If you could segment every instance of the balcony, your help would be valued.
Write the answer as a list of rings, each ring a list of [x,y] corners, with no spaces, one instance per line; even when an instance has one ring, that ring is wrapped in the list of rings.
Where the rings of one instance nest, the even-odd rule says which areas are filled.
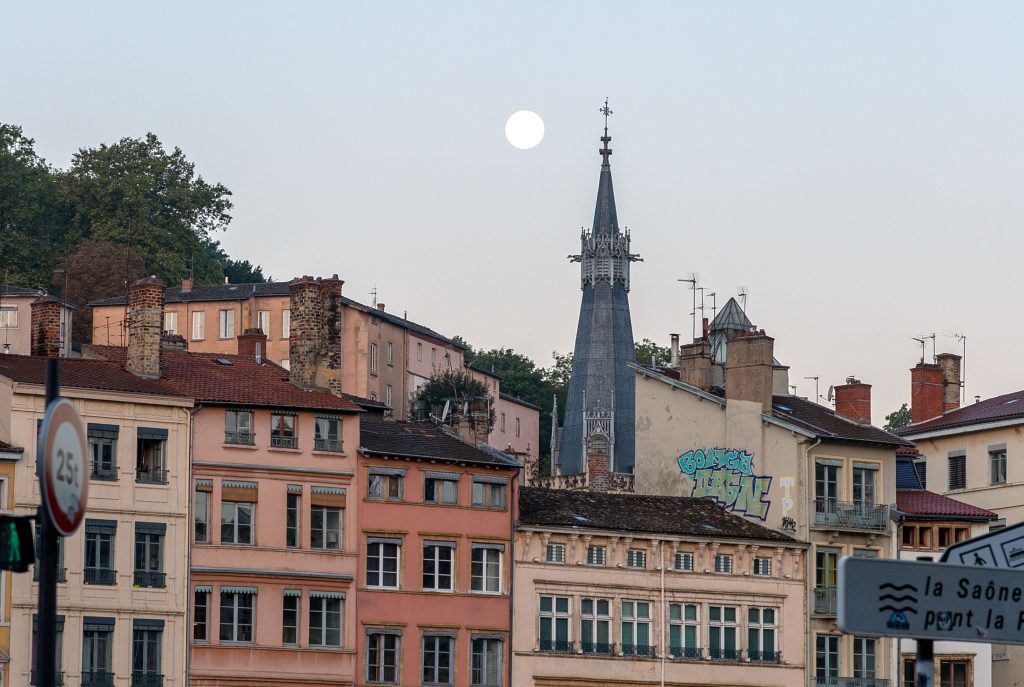
[[[254,433],[250,432],[239,432],[225,431],[225,436],[224,443],[229,445],[252,446],[254,445]]]
[[[704,658],[703,653],[703,649],[699,647],[686,647],[672,646],[669,651],[669,655],[672,659],[681,660],[701,660]]]
[[[117,471],[116,466],[102,466],[92,465],[90,472],[90,479],[101,481],[117,481]]]
[[[615,648],[615,644],[611,643],[582,642],[581,646],[583,654],[596,654],[613,655]]]
[[[114,673],[107,671],[87,671],[83,670],[81,677],[81,683],[82,687],[113,687],[114,683]]]
[[[116,570],[112,569],[98,568],[84,568],[84,581],[86,584],[107,585],[112,585],[116,584]]]
[[[763,651],[753,650],[747,650],[748,658],[750,662],[767,663],[781,663],[781,652],[768,650]]]
[[[271,447],[281,449],[294,449],[298,448],[297,437],[291,436],[271,435]]]
[[[829,677],[819,677],[816,678],[815,687],[890,687],[890,680],[878,678]]]
[[[575,649],[574,643],[570,641],[554,640],[540,640],[539,649],[541,652],[554,653],[572,653]]]
[[[736,649],[729,649],[709,648],[709,658],[714,661],[734,661],[739,662],[742,658],[742,650]]]
[[[340,453],[342,449],[341,439],[335,439],[315,438],[315,450],[318,451]]]
[[[831,616],[837,615],[837,587],[816,587],[814,590],[814,613]]]
[[[622,654],[625,656],[633,656],[652,657],[656,656],[656,646],[651,645],[621,644]]]
[[[136,473],[136,482],[142,484],[167,484],[167,470],[159,468],[137,468]]]
[[[885,532],[889,524],[889,507],[885,505],[877,505],[869,503],[841,502],[829,499],[816,499],[815,504],[815,526]]]
[[[166,587],[166,573],[157,571],[134,570],[134,586],[152,588],[162,588]]]
[[[64,684],[64,676],[63,671],[55,671],[55,685],[60,686]],[[38,684],[36,671],[31,671],[30,676],[30,684],[34,686]]]
[[[131,678],[131,687],[163,687],[163,675],[158,673],[153,673],[133,672]]]

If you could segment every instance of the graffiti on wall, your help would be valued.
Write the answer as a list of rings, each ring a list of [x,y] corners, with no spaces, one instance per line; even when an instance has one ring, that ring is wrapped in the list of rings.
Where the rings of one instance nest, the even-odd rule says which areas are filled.
[[[772,481],[772,476],[761,476],[754,474],[753,455],[747,451],[725,448],[702,448],[683,453],[677,460],[682,474],[693,480],[691,497],[712,497],[722,506],[737,513],[765,521],[771,504],[767,497]]]

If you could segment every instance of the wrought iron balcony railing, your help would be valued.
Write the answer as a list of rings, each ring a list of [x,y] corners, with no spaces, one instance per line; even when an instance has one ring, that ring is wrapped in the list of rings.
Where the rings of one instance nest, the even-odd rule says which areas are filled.
[[[748,659],[752,662],[769,663],[781,663],[781,651],[765,650],[747,650]]]
[[[722,661],[740,661],[742,658],[742,650],[738,649],[729,649],[709,648],[709,657],[711,660]]]
[[[163,687],[163,675],[158,673],[133,672],[131,678],[131,687]]]
[[[890,687],[891,681],[887,679],[875,678],[834,677],[822,677],[818,676],[815,682],[815,687]]]
[[[574,651],[574,643],[570,641],[556,640],[540,640],[540,651],[545,652],[569,653]]]
[[[224,444],[250,446],[254,445],[254,433],[250,432],[229,431],[225,431]]]
[[[888,528],[889,520],[889,506],[862,502],[842,502],[830,499],[815,499],[815,525],[848,529],[855,529],[877,531],[884,531]]]
[[[814,613],[833,616],[837,614],[837,587],[816,587],[814,590]]]
[[[116,570],[104,568],[84,568],[84,582],[88,584],[105,585],[112,585],[116,584]]]
[[[57,574],[57,582],[62,583],[67,581],[67,569],[63,567],[58,569]],[[33,582],[38,582],[39,578],[39,566],[37,561],[37,564],[33,566]]]
[[[102,481],[117,481],[118,476],[116,466],[100,466],[93,464],[90,470],[90,479]]]
[[[581,642],[581,646],[583,654],[603,654],[610,655],[614,653],[615,645],[616,644],[610,643]]]
[[[139,587],[162,588],[166,587],[166,573],[157,571],[134,570],[134,585]]]
[[[699,660],[703,659],[703,648],[699,647],[686,647],[672,646],[669,653],[671,658],[676,659],[684,659]]]
[[[159,468],[137,468],[136,473],[136,482],[146,484],[167,484],[167,470]]]
[[[652,657],[656,655],[656,646],[652,645],[622,644],[621,647],[623,655],[632,656],[641,656]]]
[[[282,448],[293,449],[297,448],[297,437],[291,436],[271,435],[271,448]]]
[[[319,451],[340,453],[342,450],[342,443],[340,439],[315,438],[315,450]]]
[[[113,687],[114,683],[114,673],[107,671],[82,671],[81,680],[82,687]]]
[[[64,675],[63,671],[55,671],[55,685],[60,686],[64,684]],[[37,675],[36,671],[31,671],[30,676],[30,684],[34,686],[38,684]]]

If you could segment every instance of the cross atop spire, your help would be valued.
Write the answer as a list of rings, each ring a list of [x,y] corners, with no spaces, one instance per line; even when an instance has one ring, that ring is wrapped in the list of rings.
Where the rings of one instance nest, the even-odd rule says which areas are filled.
[[[603,107],[598,109],[604,116],[604,134],[601,138],[602,143],[602,147],[598,152],[603,158],[602,166],[609,166],[609,158],[613,151],[607,146],[611,139],[608,133],[608,117],[614,113],[609,107],[609,101],[606,97]]]

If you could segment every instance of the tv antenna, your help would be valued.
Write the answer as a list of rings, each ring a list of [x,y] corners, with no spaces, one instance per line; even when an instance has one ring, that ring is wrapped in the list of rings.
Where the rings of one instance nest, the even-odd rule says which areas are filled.
[[[717,311],[716,302],[716,293],[711,291],[708,295],[712,302],[711,308],[712,310],[712,320],[714,320]]]
[[[935,347],[936,334],[922,334],[917,337],[910,337],[921,346],[921,354],[920,363],[925,363],[926,347],[926,343],[928,339],[931,339],[933,347],[933,362],[935,358]]]
[[[376,308],[377,304],[378,291],[375,283],[369,294],[372,298],[372,307]]]
[[[745,313],[747,304],[748,290],[746,286],[739,286],[737,293],[738,297],[742,300],[742,307]]]
[[[699,283],[699,275],[694,272],[689,272],[687,278],[683,279],[677,279],[677,281],[687,283],[689,284],[689,288],[693,291],[693,311],[691,312],[692,322],[692,338],[696,339],[696,314],[697,310],[696,303],[697,284]]]
[[[962,346],[961,369],[961,383],[962,395],[961,402],[963,405],[966,401],[966,379],[965,375],[966,359],[966,344],[967,338],[966,333],[944,330],[942,335],[954,337]]]
[[[803,378],[806,380],[813,380],[815,384],[815,403],[819,402],[820,397],[819,390],[819,382],[820,376],[807,376]]]
[[[704,298],[706,287],[700,286],[696,290],[700,291],[700,304],[699,309],[701,314],[701,318],[703,322],[703,320],[705,309]]]

